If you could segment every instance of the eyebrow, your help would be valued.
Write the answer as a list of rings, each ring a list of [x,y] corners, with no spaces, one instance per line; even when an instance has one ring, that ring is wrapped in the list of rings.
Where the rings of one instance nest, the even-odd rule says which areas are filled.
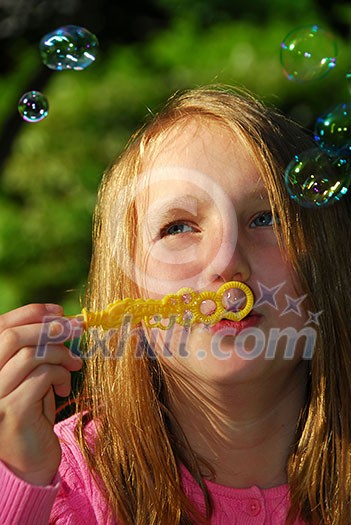
[[[268,194],[266,188],[263,186],[259,187],[257,187],[253,189],[248,191],[245,195],[245,199],[250,200],[268,200]]]
[[[182,212],[195,217],[198,215],[198,210],[204,208],[211,202],[210,199],[196,197],[192,194],[186,194],[176,197],[164,198],[160,204],[155,203],[154,207],[147,206],[145,202],[142,209],[145,213],[143,215],[143,221],[147,217],[148,225],[151,229],[156,228],[165,223],[170,222],[178,218],[175,212]],[[268,195],[264,186],[258,187],[251,189],[243,196],[246,202],[250,201],[254,202],[261,201],[268,201]]]
[[[147,215],[150,226],[157,225],[160,223],[167,221],[174,220],[176,211],[181,211],[193,216],[197,216],[198,209],[208,204],[206,199],[195,197],[189,193],[178,197],[173,197],[168,199],[164,199],[160,205],[156,205]]]

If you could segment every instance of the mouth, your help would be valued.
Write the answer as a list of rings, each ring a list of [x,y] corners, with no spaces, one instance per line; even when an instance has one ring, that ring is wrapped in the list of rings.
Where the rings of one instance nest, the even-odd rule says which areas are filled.
[[[232,320],[226,317],[225,317],[215,324],[209,328],[212,333],[220,332],[219,331],[227,332],[227,335],[237,335],[243,330],[248,328],[257,327],[262,319],[262,315],[252,310],[249,314],[239,321]]]

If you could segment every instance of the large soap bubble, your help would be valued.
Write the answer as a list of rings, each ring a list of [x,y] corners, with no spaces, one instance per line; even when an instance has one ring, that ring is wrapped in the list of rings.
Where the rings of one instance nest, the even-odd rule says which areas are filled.
[[[324,77],[336,65],[337,45],[336,40],[333,34],[317,25],[295,28],[286,36],[281,44],[280,55],[284,73],[289,80],[300,82],[306,82]]]
[[[335,154],[344,154],[351,153],[351,102],[338,104],[317,118],[315,125],[314,134],[315,141],[322,149]]]
[[[40,92],[33,90],[23,94],[18,103],[18,110],[21,116],[25,121],[33,123],[38,122],[44,119],[48,114],[48,110],[49,106],[47,98]]]
[[[316,147],[296,155],[288,165],[285,172],[285,183],[288,191],[291,197],[302,206],[309,208],[327,206],[332,204],[341,198],[348,190],[351,180],[351,165],[349,156],[342,157],[330,156],[320,148]]]
[[[66,70],[70,69],[77,70],[81,70],[85,69],[95,61],[98,50],[98,41],[96,36],[86,29],[82,27],[73,25],[69,25],[60,28],[44,36],[41,40],[39,46],[39,50],[44,64],[51,69],[56,70]]]

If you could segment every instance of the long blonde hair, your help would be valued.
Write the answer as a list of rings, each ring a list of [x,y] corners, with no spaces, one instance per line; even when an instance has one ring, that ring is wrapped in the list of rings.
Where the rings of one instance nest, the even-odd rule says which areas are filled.
[[[207,87],[186,91],[171,98],[165,108],[134,136],[121,156],[105,174],[100,188],[95,216],[93,253],[85,306],[90,310],[100,310],[113,301],[138,294],[132,276],[137,224],[133,203],[130,196],[141,172],[145,155],[161,141],[163,133],[182,120],[197,117],[214,120],[226,126],[241,140],[251,152],[266,186],[273,211],[280,219],[279,239],[282,249],[298,276],[301,288],[308,296],[308,309],[320,313],[318,346],[311,361],[308,400],[300,419],[287,467],[291,502],[288,523],[300,516],[308,523],[342,525],[349,521],[351,500],[351,325],[348,312],[351,293],[349,261],[347,256],[350,252],[351,206],[347,195],[335,205],[321,209],[304,209],[288,196],[283,179],[284,169],[294,155],[313,146],[312,138],[295,124],[276,111],[268,109],[250,94],[225,87]],[[167,372],[159,361],[151,356],[141,332],[136,338],[115,334],[103,345],[103,335],[94,330],[86,344],[90,357],[86,361],[84,386],[79,401],[80,417],[78,431],[80,442],[90,467],[101,487],[113,514],[123,525],[186,524],[203,522],[182,491],[179,463],[183,461],[203,490],[209,520],[211,513],[211,502],[201,475],[198,461],[178,432],[173,432],[177,425],[168,405],[170,383]],[[97,435],[92,452],[84,437],[84,427],[88,418],[96,421]]]

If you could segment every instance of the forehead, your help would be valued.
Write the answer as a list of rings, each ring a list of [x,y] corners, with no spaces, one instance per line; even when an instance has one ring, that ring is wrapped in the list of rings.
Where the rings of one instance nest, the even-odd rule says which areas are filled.
[[[140,187],[147,191],[148,199],[157,198],[161,193],[168,197],[180,197],[184,195],[194,195],[203,200],[216,193],[219,189],[235,200],[245,193],[260,192],[265,193],[265,189],[253,156],[248,139],[240,136],[227,126],[212,119],[192,118],[173,126],[158,137],[156,144],[151,153],[144,158],[144,168]]]
[[[220,163],[223,157],[231,154],[240,140],[243,142],[244,138],[237,135],[223,123],[217,121],[213,118],[198,117],[188,117],[174,124],[160,133],[156,141],[156,146],[146,160],[149,165],[180,165],[192,168],[198,168],[202,166],[207,166],[211,162],[216,162]]]

